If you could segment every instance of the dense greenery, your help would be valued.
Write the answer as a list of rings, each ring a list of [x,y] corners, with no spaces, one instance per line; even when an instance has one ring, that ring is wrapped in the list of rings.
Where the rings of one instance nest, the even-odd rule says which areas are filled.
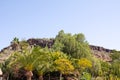
[[[53,49],[57,51],[58,51],[58,50],[63,52],[67,54],[68,55],[69,55],[74,58],[79,58],[77,59],[84,57],[90,57],[91,56],[90,49],[86,40],[85,39],[84,35],[80,33],[80,34],[71,35],[70,33],[64,33],[64,32],[62,29],[58,34],[55,39],[55,44],[54,42]]]
[[[21,41],[18,40],[20,39],[14,38],[13,42],[12,40],[12,45],[19,46],[21,47],[21,50],[15,50],[7,60],[3,63],[1,63],[1,66],[0,66],[3,72],[3,78],[6,80],[70,80],[70,78],[73,80],[120,80],[120,52],[114,50],[110,55],[112,59],[112,62],[106,62],[97,58],[92,54],[87,41],[86,40],[83,34],[81,33],[73,35],[69,33],[64,33],[64,31],[62,29],[58,34],[55,39],[55,41],[51,48],[49,48],[46,46],[45,48],[35,45],[30,46],[25,40]],[[55,79],[52,78],[54,77]]]

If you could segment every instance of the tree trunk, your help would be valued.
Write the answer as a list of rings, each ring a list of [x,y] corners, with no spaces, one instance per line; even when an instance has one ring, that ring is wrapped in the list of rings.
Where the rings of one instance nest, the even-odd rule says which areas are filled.
[[[50,80],[50,72],[49,74],[49,80]]]
[[[39,77],[39,80],[43,80],[43,76],[41,74]]]
[[[7,79],[9,75],[9,73],[5,73],[4,75],[3,73],[3,79],[1,80],[7,80]]]
[[[33,73],[31,72],[33,71],[27,71],[25,75],[26,75],[27,79],[28,80],[32,80]]]
[[[62,73],[60,73],[60,80],[62,80]]]
[[[27,80],[31,80],[33,79],[29,76],[28,78],[27,76]]]

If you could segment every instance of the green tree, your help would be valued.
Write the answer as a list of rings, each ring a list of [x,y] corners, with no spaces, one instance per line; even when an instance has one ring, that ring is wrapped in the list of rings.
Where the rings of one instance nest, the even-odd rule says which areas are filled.
[[[94,56],[92,58],[92,66],[90,70],[90,72],[92,75],[92,77],[95,77],[103,75],[102,74],[101,64],[99,59]]]
[[[44,73],[51,71],[53,70],[51,70],[53,63],[53,62],[51,58],[52,58],[51,55],[51,53],[48,49],[44,48],[45,49],[41,49],[40,52],[39,59],[36,60],[37,65],[35,67],[36,71],[37,70],[39,78],[39,80],[43,80],[43,77]]]
[[[108,77],[108,76],[110,73],[109,74],[110,70],[111,64],[108,62],[101,61],[100,64],[101,62],[101,69],[103,73],[103,76]]]
[[[76,71],[79,73],[77,75],[79,76],[77,76],[79,80],[81,75],[82,77],[83,72],[87,72],[87,70],[92,68],[92,62],[86,58],[82,58],[80,59],[72,59],[72,62],[75,68],[75,72]]]
[[[111,57],[113,61],[116,60],[120,60],[120,52],[118,52],[116,50],[112,51],[112,53],[110,54],[110,58]]]
[[[3,75],[3,79],[7,80],[8,78],[9,80],[9,76],[12,71],[11,70],[9,66],[10,60],[9,58],[6,60],[2,63],[1,62],[1,67],[0,67],[2,71]]]
[[[12,42],[15,43],[19,43],[19,39],[16,37],[15,37]]]
[[[17,50],[19,47],[19,40],[16,36],[11,43],[12,48],[15,50]]]
[[[62,29],[58,34],[55,39],[55,42],[53,46],[51,47],[55,50],[58,50],[63,52],[75,58],[88,57],[92,56],[91,55],[91,52],[88,44],[86,40],[85,39],[84,35],[80,33],[80,34],[71,35],[70,33],[64,33],[64,32]]]
[[[110,72],[111,74],[115,75],[120,78],[120,61],[118,60],[114,60],[114,63],[113,61],[111,65]]]

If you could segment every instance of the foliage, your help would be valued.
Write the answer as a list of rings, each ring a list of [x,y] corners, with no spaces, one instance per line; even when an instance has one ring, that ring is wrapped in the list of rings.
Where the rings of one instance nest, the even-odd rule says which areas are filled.
[[[120,61],[117,60],[113,62],[111,68],[110,73],[119,77],[120,77]]]
[[[53,62],[51,58],[51,55],[49,51],[46,51],[46,49],[41,49],[40,52],[39,58],[40,59],[36,60],[36,64],[37,64],[35,67],[36,71],[37,69],[38,75],[42,75],[46,72],[51,71],[53,70],[50,70],[51,66],[52,66]]]
[[[86,68],[91,68],[92,66],[92,62],[85,58],[82,58],[78,60],[78,64],[80,68],[84,70]]]
[[[102,73],[100,60],[98,58],[94,57],[92,57],[92,69],[91,67],[90,71],[93,77],[94,76],[100,76]]]
[[[36,45],[32,46],[29,45],[25,40],[21,41],[20,42],[18,38],[14,38],[13,43],[14,45],[18,45],[20,48],[20,50],[15,49],[15,52],[11,54],[11,56],[5,60],[5,62],[0,64],[0,68],[2,69],[4,75],[9,76],[15,76],[20,77],[22,77],[18,75],[21,70],[24,71],[21,73],[25,73],[22,75],[26,76],[26,73],[31,74],[30,78],[32,76],[36,77],[36,74],[40,78],[42,79],[45,74],[48,73],[49,75],[50,76],[50,73],[58,72],[61,78],[62,77],[66,75],[72,76],[75,75],[76,78],[78,78],[78,80],[91,80],[91,78],[97,78],[94,80],[120,80],[120,52],[115,50],[112,51],[112,53],[110,53],[110,57],[112,58],[112,62],[106,62],[101,60],[97,58],[92,55],[87,41],[82,33],[71,35],[73,34],[68,33],[64,33],[64,32],[62,29],[58,34],[55,39],[55,42],[51,49],[46,46],[45,48],[42,48]],[[16,78],[17,79],[12,79],[12,77],[11,78],[11,80],[19,80]],[[49,76],[49,80],[50,80],[50,78]],[[24,77],[23,80],[25,80]],[[73,73],[76,72],[75,74]],[[60,75],[63,74],[65,75]]]
[[[19,42],[20,47],[21,45],[22,50],[24,50],[28,48],[29,47],[29,43],[28,45],[27,41],[23,40]]]
[[[4,63],[1,63],[1,67],[0,68],[1,68],[3,73],[10,72],[10,68],[9,64],[10,62],[8,58]]]
[[[58,59],[64,58],[67,59],[69,57],[67,55],[59,51],[55,52],[52,52],[51,56],[53,60],[54,61]]]
[[[111,64],[110,63],[101,61],[100,63],[101,63],[102,76],[108,76],[110,72]]]
[[[86,58],[76,59],[74,58],[74,59],[72,59],[72,62],[75,68],[75,71],[77,71],[77,74],[75,73],[76,75],[79,75],[77,77],[80,80],[81,79],[81,80],[84,80],[84,79],[87,80],[87,79],[85,79],[85,77],[90,77],[91,76],[91,73],[88,72],[90,72],[89,69],[91,70],[92,67],[92,62]],[[83,76],[83,73],[87,73]],[[82,77],[81,76],[82,76]],[[81,77],[81,78],[80,77]],[[88,80],[89,80],[89,79]]]
[[[15,43],[19,43],[19,38],[15,37],[12,42]]]
[[[113,76],[115,76],[120,77],[120,52],[115,50],[113,50],[111,55],[110,55],[113,61],[112,60],[110,71]]]
[[[17,64],[19,68],[23,68],[22,67],[26,70],[29,71],[33,70],[33,60],[35,60],[35,56],[34,58],[31,54],[32,51],[30,51],[28,50],[29,51],[25,50],[27,51],[22,52],[18,52],[14,53],[14,57],[17,58],[9,65],[13,66]]]
[[[113,52],[110,56],[111,56],[112,60],[120,60],[120,52],[114,51]]]
[[[74,68],[74,67],[71,62],[67,59],[57,59],[57,61],[56,59],[54,63],[56,67],[56,70],[61,72],[63,74],[68,74],[75,69]]]
[[[63,52],[75,58],[88,57],[90,57],[91,53],[90,55],[90,49],[86,40],[85,39],[84,35],[81,33],[73,35],[72,35],[69,33],[64,33],[64,32],[62,29],[58,34],[55,39],[55,42],[53,46],[51,47],[55,50],[58,50]]]
[[[90,73],[84,72],[83,73],[80,79],[81,80],[91,80],[91,76]]]

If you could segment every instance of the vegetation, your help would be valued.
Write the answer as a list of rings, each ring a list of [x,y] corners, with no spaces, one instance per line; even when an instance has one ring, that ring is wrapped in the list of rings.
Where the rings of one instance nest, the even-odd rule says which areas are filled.
[[[47,46],[44,48],[41,47],[36,45],[29,45],[25,40],[21,41],[20,42],[18,38],[14,38],[13,42],[12,40],[12,45],[16,47],[14,52],[11,54],[9,58],[2,63],[1,62],[0,66],[3,72],[3,76],[4,80],[72,80],[70,79],[75,80],[120,80],[120,52],[113,50],[111,54],[110,55],[112,59],[112,62],[106,62],[95,57],[92,54],[87,41],[85,39],[84,35],[81,33],[73,35],[69,33],[65,33],[63,32],[65,31],[61,30],[56,37],[55,40],[55,41],[51,48],[50,46],[49,49]]]
[[[84,35],[80,33],[81,34],[70,35],[72,34],[68,33],[67,34],[63,32],[65,31],[61,30],[58,34],[55,39],[55,42],[53,46],[53,49],[57,51],[61,51],[74,58],[79,58],[77,59],[84,57],[90,57],[91,55],[90,49],[86,40],[85,39]]]

